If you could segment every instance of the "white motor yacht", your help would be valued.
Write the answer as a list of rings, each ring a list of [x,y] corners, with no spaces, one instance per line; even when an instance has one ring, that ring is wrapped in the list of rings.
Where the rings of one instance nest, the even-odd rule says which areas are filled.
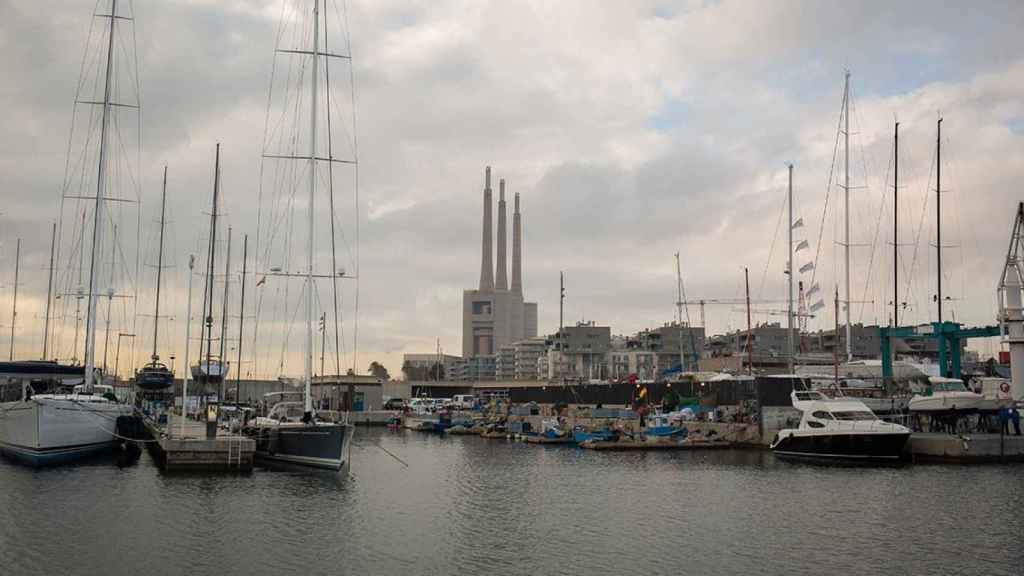
[[[907,427],[880,420],[865,404],[853,398],[829,398],[820,392],[811,390],[794,390],[791,394],[793,406],[803,413],[799,426],[794,429],[785,429],[778,432],[771,444],[771,449],[780,456],[800,457],[835,460],[870,461],[875,460],[898,460],[911,433]]]

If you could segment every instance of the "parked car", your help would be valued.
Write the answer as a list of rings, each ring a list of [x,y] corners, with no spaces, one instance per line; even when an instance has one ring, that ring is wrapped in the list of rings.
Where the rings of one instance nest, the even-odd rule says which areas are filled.
[[[470,410],[475,406],[476,400],[475,396],[471,395],[455,395],[452,399],[452,407],[456,409],[465,410]]]
[[[407,404],[406,400],[402,398],[391,398],[386,401],[383,407],[384,410],[403,410],[406,408]]]

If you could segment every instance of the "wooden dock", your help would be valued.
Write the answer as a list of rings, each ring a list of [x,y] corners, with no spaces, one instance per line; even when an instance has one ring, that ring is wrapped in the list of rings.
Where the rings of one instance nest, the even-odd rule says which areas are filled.
[[[180,431],[180,419],[173,418],[170,425],[164,426],[149,424],[150,432],[156,441],[149,444],[154,457],[164,471],[251,471],[254,463],[255,441],[250,438],[220,429],[215,439],[207,439],[205,423],[191,420],[186,421],[183,437]]]

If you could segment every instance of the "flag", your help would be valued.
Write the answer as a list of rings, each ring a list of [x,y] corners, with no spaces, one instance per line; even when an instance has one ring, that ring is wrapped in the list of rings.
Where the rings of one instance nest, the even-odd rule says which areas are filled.
[[[808,262],[808,263],[800,267],[799,272],[801,273],[805,273],[810,271],[814,269],[814,263],[812,262]]]
[[[823,301],[822,300],[818,300],[818,301],[811,305],[809,309],[812,313],[825,307],[825,305]]]
[[[796,229],[802,227],[803,227],[802,217],[796,220],[792,225],[792,229]]]
[[[803,249],[809,248],[809,244],[806,240],[802,240],[795,246],[795,251],[799,251]]]
[[[820,287],[818,283],[814,283],[806,292],[806,296],[810,296],[819,291]]]

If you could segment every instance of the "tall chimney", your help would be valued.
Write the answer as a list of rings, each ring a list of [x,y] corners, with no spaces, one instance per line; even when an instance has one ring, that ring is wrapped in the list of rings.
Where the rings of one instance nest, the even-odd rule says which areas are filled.
[[[512,269],[511,290],[516,293],[521,294],[522,292],[521,246],[522,236],[520,212],[519,193],[517,192],[514,199],[513,230],[512,265]]]
[[[493,255],[492,238],[493,238],[492,225],[492,201],[491,178],[491,167],[487,165],[485,173],[484,204],[483,209],[482,252],[482,260],[480,284],[479,289],[482,291],[490,291],[494,289],[493,263],[492,259]]]
[[[499,181],[498,224],[497,233],[497,255],[496,290],[508,290],[506,248],[507,243],[506,220],[505,181],[502,177]]]

